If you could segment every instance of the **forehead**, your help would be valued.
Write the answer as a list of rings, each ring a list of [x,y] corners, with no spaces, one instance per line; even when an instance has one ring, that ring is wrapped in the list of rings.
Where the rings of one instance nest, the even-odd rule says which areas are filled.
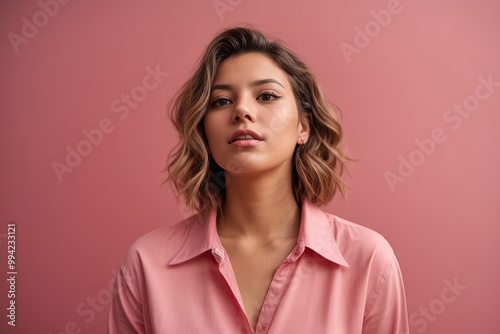
[[[214,80],[214,84],[228,84],[243,83],[270,78],[275,79],[282,83],[285,87],[289,88],[290,86],[288,76],[277,64],[271,57],[263,53],[257,52],[250,52],[231,56],[223,61],[218,68]]]

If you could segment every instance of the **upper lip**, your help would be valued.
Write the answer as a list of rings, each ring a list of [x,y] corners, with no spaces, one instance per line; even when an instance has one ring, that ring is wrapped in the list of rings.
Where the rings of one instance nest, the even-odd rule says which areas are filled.
[[[242,136],[250,136],[257,140],[262,140],[262,137],[257,133],[249,129],[241,129],[236,131],[231,135],[231,136],[228,142],[230,144],[235,141],[236,141],[237,137]]]

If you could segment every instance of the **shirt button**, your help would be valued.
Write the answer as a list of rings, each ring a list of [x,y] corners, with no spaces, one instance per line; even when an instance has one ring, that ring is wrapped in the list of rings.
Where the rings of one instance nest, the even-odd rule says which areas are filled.
[[[266,324],[262,324],[261,326],[261,330],[266,331],[267,331],[268,327],[268,325]]]

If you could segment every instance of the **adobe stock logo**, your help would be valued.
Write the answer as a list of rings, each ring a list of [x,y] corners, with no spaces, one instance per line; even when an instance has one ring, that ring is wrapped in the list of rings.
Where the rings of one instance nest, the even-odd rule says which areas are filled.
[[[370,14],[373,20],[366,22],[363,29],[358,26],[353,27],[354,32],[353,45],[346,42],[341,42],[339,46],[343,54],[346,59],[347,63],[351,63],[354,54],[360,54],[362,50],[368,46],[374,38],[375,38],[391,23],[393,16],[400,14],[404,8],[399,0],[390,0],[387,4],[387,9],[383,9],[376,11],[371,9]]]
[[[418,311],[412,313],[409,318],[410,326],[417,327],[418,334],[426,330],[430,322],[434,322],[440,314],[441,314],[445,311],[448,305],[456,301],[456,300],[468,287],[458,282],[458,278],[454,278],[453,283],[447,279],[443,281],[445,286],[441,291],[439,297],[430,301],[427,307],[420,307]]]
[[[407,154],[398,156],[398,160],[399,164],[395,172],[387,171],[384,172],[384,178],[391,191],[394,192],[398,183],[403,183],[413,174],[419,166],[423,165],[427,158],[434,154],[437,150],[438,146],[443,144],[448,138],[448,134],[444,127],[435,127],[427,138],[414,140],[416,148]],[[453,106],[444,111],[442,118],[445,124],[455,131],[459,129],[465,120],[470,118],[476,110],[478,110],[482,102],[490,98],[500,85],[500,81],[494,81],[492,73],[486,76],[478,76],[479,83],[476,86],[473,93],[465,97],[461,103],[454,103]]]
[[[223,21],[224,19],[224,13],[233,11],[233,10],[243,2],[243,0],[213,0],[212,4],[220,20]]]
[[[84,333],[84,329],[86,324],[88,325],[96,319],[98,315],[108,311],[108,305],[111,303],[113,296],[118,294],[122,288],[121,286],[115,285],[116,277],[118,276],[117,271],[114,267],[111,271],[111,277],[108,282],[107,285],[95,293],[81,301],[75,308],[75,314],[81,318],[74,319],[74,318],[65,322],[62,327],[54,331],[49,332],[48,334],[77,334]],[[133,278],[129,276],[125,276],[126,281],[130,282]]]
[[[106,135],[112,133],[116,127],[115,123],[111,118],[105,117],[98,122],[98,126],[89,130],[84,128],[80,133],[84,136],[75,146],[65,145],[66,155],[64,162],[54,161],[51,164],[53,171],[59,182],[63,181],[64,175],[72,173],[75,168],[81,165],[85,157],[89,156],[97,146],[101,145]],[[148,94],[160,86],[169,73],[161,71],[159,64],[154,68],[148,65],[145,69],[146,73],[143,78],[141,84],[133,87],[128,94],[124,93],[118,98],[112,101],[110,107],[112,112],[117,115],[118,119],[122,121],[128,118],[132,110],[137,108],[141,102],[147,98]]]
[[[41,0],[37,2],[41,9],[33,14],[31,20],[24,15],[21,19],[22,23],[21,31],[21,35],[11,32],[6,35],[13,49],[16,54],[20,52],[19,46],[22,44],[27,44],[39,33],[39,29],[45,27],[48,23],[50,19],[55,17],[59,13],[60,5],[66,4],[71,0]]]

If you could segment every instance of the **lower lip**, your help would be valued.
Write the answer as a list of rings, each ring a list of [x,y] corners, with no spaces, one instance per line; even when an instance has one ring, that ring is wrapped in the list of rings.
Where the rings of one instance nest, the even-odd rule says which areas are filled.
[[[238,140],[231,143],[230,145],[237,147],[252,147],[257,145],[262,142],[260,141],[262,140],[252,139],[247,139],[245,140]]]

